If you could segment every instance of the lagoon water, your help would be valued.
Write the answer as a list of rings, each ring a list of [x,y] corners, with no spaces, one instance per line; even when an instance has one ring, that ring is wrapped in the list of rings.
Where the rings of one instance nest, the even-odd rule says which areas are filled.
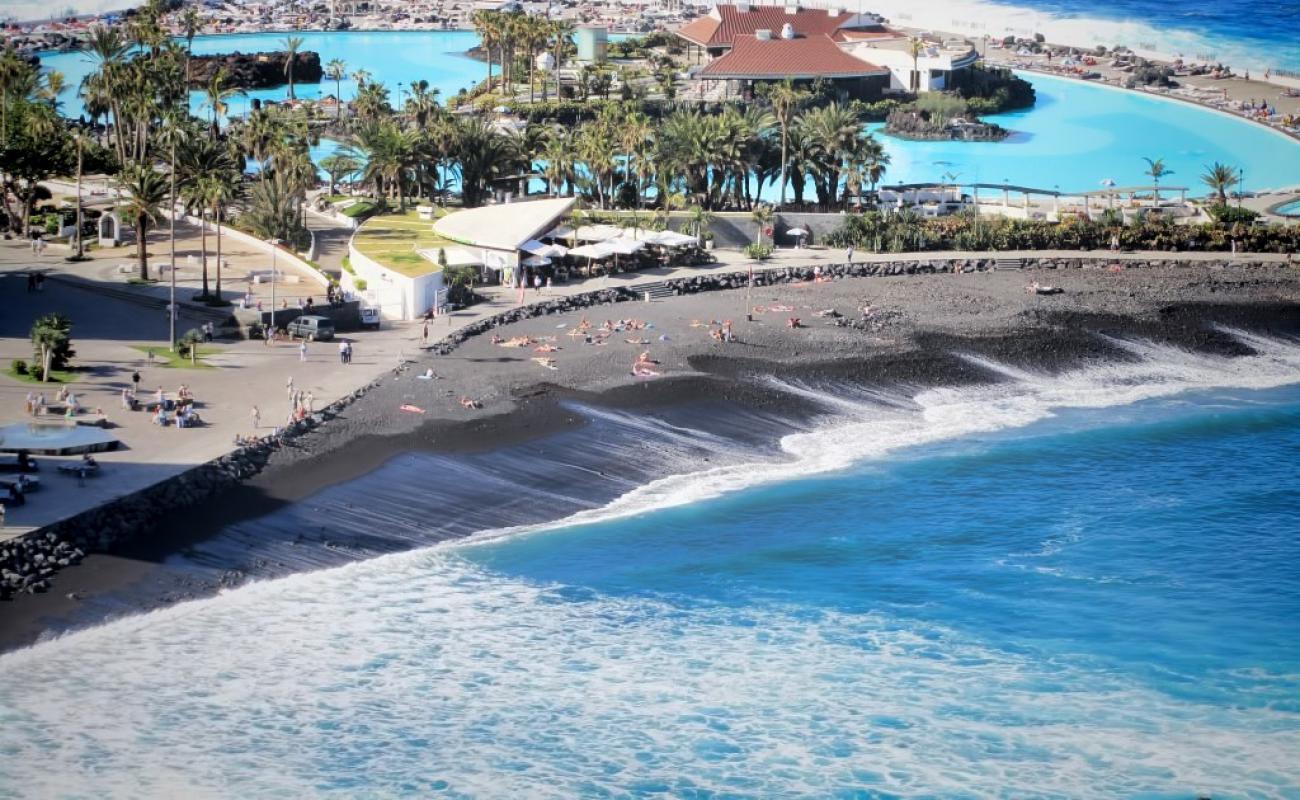
[[[1121,186],[1146,184],[1144,157],[1162,158],[1173,172],[1165,184],[1189,187],[1196,196],[1205,191],[1199,180],[1207,165],[1217,160],[1240,168],[1248,191],[1300,186],[1300,142],[1241,119],[1183,103],[1069,80],[1025,73],[1038,92],[1038,103],[1030,110],[989,118],[1014,132],[1011,139],[1001,142],[917,142],[881,137],[892,160],[884,183],[939,181],[946,174],[956,174],[961,183],[1007,184],[1078,192],[1101,189],[1101,180],[1114,180]],[[361,67],[389,87],[396,101],[399,85],[426,79],[445,99],[485,78],[487,66],[462,55],[478,39],[470,32],[303,32],[304,48],[320,52],[323,63],[338,57],[347,62],[350,77],[341,84],[341,96],[350,98],[356,89],[351,74]],[[277,49],[283,37],[277,34],[197,37],[193,49],[200,54]],[[63,98],[65,114],[81,112],[74,89],[94,66],[84,53],[46,55],[42,63],[65,73],[70,86]],[[232,102],[232,113],[242,114],[251,98],[282,100],[287,95],[284,88],[253,91]],[[336,92],[333,81],[296,86],[298,97],[315,98]],[[337,149],[339,144],[328,140],[312,150],[317,161]],[[206,116],[201,92],[192,94],[193,113]],[[769,183],[762,196],[773,201],[780,191]]]
[[[1049,376],[978,360],[1000,383],[917,392],[772,383],[772,388],[820,400],[831,413],[816,427],[786,436],[781,457],[695,468],[689,477],[665,477],[558,525],[510,531],[261,584],[69,636],[0,659],[0,796],[277,795],[626,797],[1284,796],[1300,796],[1300,487],[1300,344],[1243,335],[1258,355],[1232,360],[1130,341],[1132,359]],[[302,502],[326,527],[364,524],[347,506],[450,471],[424,456],[410,456]],[[709,434],[629,419],[641,443],[609,458],[638,458],[680,440],[707,447]],[[415,490],[392,517],[435,520],[449,511]]]

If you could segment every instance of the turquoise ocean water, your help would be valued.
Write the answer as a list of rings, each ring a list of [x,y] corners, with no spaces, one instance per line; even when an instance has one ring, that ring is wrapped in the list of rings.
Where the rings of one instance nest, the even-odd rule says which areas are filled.
[[[818,428],[785,437],[782,459],[694,466],[563,524],[512,531],[261,584],[68,636],[0,659],[0,796],[68,796],[831,797],[1300,797],[1300,485],[1300,346],[1293,340],[1244,337],[1258,355],[1232,360],[1129,342],[1134,359],[1047,376],[980,360],[1001,383],[917,392],[772,383],[773,389],[818,398],[834,411]],[[323,512],[340,497],[385,496],[394,476],[383,470],[302,502]],[[449,513],[412,491],[403,497],[414,519]],[[627,458],[664,444],[642,440]],[[420,471],[418,459],[386,468]]]

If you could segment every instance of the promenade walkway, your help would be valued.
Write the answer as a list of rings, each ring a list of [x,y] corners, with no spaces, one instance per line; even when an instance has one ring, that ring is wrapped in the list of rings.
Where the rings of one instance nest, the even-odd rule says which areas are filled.
[[[123,251],[98,252],[90,263],[69,264],[50,253],[38,260],[22,242],[2,242],[0,250],[0,364],[33,357],[27,334],[33,318],[56,309],[72,317],[76,364],[84,368],[72,386],[85,406],[104,408],[126,448],[105,455],[103,476],[83,482],[43,469],[44,487],[24,506],[11,509],[0,540],[46,525],[135,491],[231,451],[235,434],[253,434],[251,407],[261,409],[263,434],[285,421],[290,410],[285,382],[292,375],[295,387],[312,392],[317,409],[335,401],[419,353],[423,323],[388,324],[382,331],[347,334],[357,351],[353,365],[340,365],[333,343],[310,345],[306,361],[301,361],[297,343],[217,342],[220,352],[204,358],[209,369],[175,369],[152,364],[140,346],[166,347],[166,317],[159,302],[165,287],[131,287],[115,267],[125,260]],[[771,261],[756,266],[740,252],[718,252],[719,263],[708,267],[684,267],[614,275],[557,286],[543,294],[527,291],[525,302],[589,291],[706,274],[844,262],[844,250],[779,250]],[[197,396],[205,425],[187,430],[151,425],[148,414],[121,410],[118,396],[137,369],[142,374],[141,392],[173,392],[184,382]],[[854,260],[864,262],[975,258],[1095,257],[1113,260],[1222,260],[1224,254],[1038,251],[1018,253],[857,254]],[[459,328],[513,307],[519,298],[515,291],[488,287],[485,302],[431,323],[430,337],[433,341]],[[24,396],[39,386],[0,376],[0,424],[24,421]],[[41,293],[27,293],[22,274],[36,266],[52,276]],[[209,310],[182,301],[181,330],[196,325]],[[232,272],[265,267],[259,254],[232,255]],[[186,226],[177,250],[183,256],[197,248],[196,231]],[[197,289],[194,275],[182,273],[183,301]],[[165,231],[150,238],[151,253],[166,250]],[[1285,256],[1241,255],[1240,260],[1284,262]]]

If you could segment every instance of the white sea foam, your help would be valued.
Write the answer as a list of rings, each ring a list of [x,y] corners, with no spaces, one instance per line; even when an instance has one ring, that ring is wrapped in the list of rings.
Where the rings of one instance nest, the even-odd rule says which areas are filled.
[[[889,618],[778,608],[677,608],[659,601],[598,597],[576,601],[559,590],[485,572],[459,558],[464,544],[393,556],[270,582],[112,623],[0,658],[0,796],[423,794],[442,788],[466,796],[551,796],[691,789],[757,795],[827,796],[851,788],[930,794],[1128,795],[1150,791],[1275,794],[1300,791],[1300,729],[1294,715],[1268,709],[1224,708],[1169,697],[1117,676],[1002,652],[949,631]],[[824,400],[836,421],[785,437],[783,461],[716,468],[655,481],[609,504],[548,527],[616,519],[771,482],[834,470],[918,444],[1033,423],[1064,407],[1104,407],[1213,387],[1267,388],[1300,381],[1298,343],[1237,332],[1258,354],[1226,359],[1143,342],[1120,342],[1136,359],[1047,376],[972,358],[1006,379],[993,385],[942,388],[892,396],[785,384],[784,390]],[[695,431],[654,425],[641,432],[698,441]]]
[[[679,608],[653,600],[600,598],[575,602],[554,589],[483,572],[445,551],[423,551],[260,585],[224,598],[155,614],[149,624],[115,625],[0,660],[0,796],[426,796],[444,784],[452,796],[620,796],[658,787],[675,796],[689,789],[753,796],[831,796],[854,788],[931,795],[1125,796],[1152,790],[1266,795],[1300,786],[1293,756],[1300,744],[1294,716],[1265,709],[1222,708],[1169,698],[1110,674],[995,651],[946,630],[874,616],[781,609]]]

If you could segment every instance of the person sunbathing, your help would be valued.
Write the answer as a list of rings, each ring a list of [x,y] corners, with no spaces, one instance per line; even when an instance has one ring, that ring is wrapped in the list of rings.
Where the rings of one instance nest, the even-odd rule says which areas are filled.
[[[555,359],[542,357],[538,357],[531,360],[538,364],[538,365],[551,370],[557,370],[558,368],[555,364]]]
[[[558,346],[547,344],[543,344],[534,348],[533,352],[544,353],[554,352],[560,350]]]
[[[584,331],[590,330],[591,325],[585,316],[581,320],[578,327],[579,330]]]
[[[800,328],[802,327],[800,318],[794,317],[790,317],[787,321],[787,327],[793,329]]]
[[[482,403],[466,396],[462,396],[459,401],[462,407],[469,409],[478,409],[482,408]]]

